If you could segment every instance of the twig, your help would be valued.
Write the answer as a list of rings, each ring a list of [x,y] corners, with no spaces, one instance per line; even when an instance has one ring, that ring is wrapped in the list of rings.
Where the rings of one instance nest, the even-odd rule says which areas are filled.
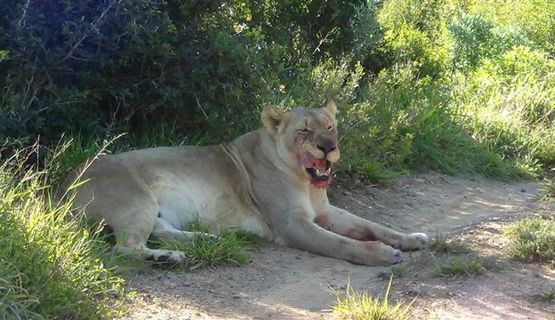
[[[23,9],[22,15],[18,21],[18,26],[21,28],[25,26],[25,21],[26,15],[30,2],[30,0],[27,0],[25,5]]]
[[[195,97],[196,101],[197,104],[200,109],[207,120],[209,120],[209,118],[207,114],[204,109],[200,103],[199,99],[197,98],[199,97]]]
[[[89,27],[85,31],[82,37],[76,42],[68,53],[59,61],[58,60],[58,64],[64,63],[67,59],[71,58],[74,52],[82,43],[89,35],[90,32],[97,29],[97,26],[100,22],[112,8],[115,4],[119,5],[122,1],[123,0],[118,0],[117,3],[114,1],[109,4],[103,11],[97,19],[91,23]]]
[[[339,28],[338,27],[334,27],[320,40],[318,45],[317,46],[313,51],[311,55],[313,55],[320,51],[320,47],[325,43],[331,42],[329,39],[330,36],[335,33],[338,32]]]

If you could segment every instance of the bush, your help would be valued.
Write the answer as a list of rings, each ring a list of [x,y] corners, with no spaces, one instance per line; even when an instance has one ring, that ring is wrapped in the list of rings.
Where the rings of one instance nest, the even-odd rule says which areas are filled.
[[[424,77],[429,76],[433,78],[438,78],[442,76],[444,71],[447,52],[441,42],[444,37],[445,32],[442,26],[444,22],[445,10],[444,2],[439,0],[431,0],[419,1],[392,0],[384,2],[383,6],[378,15],[380,24],[384,30],[384,37],[387,54],[394,57],[394,63],[415,68],[415,74]]]
[[[507,28],[496,28],[495,24],[489,21],[479,14],[470,15],[464,14],[459,18],[451,22],[448,28],[453,39],[452,50],[452,62],[455,67],[465,69],[474,69],[479,66],[482,59],[495,57],[518,45],[530,45],[530,43],[524,34],[518,30]]]
[[[219,138],[225,138],[252,126],[252,110],[281,97],[280,84],[287,86],[307,66],[318,63],[321,58],[340,57],[350,46],[350,36],[341,27],[349,25],[353,7],[338,0],[304,1],[295,5],[267,0],[253,1],[222,1],[201,3],[163,2],[147,0],[135,1],[28,2],[21,0],[10,0],[3,6],[0,23],[0,45],[4,72],[0,80],[3,100],[0,104],[0,134],[11,137],[42,137],[43,142],[48,143],[58,138],[62,132],[80,132],[83,136],[100,135],[121,131],[142,132],[160,123],[168,123],[182,131],[184,135],[209,129],[220,129],[222,122],[230,123]]]
[[[382,1],[305,0],[293,3],[267,0],[198,2],[161,1],[47,2],[8,0],[0,15],[0,63],[4,72],[0,78],[0,139],[7,150],[34,143],[38,136],[43,145],[55,144],[62,134],[78,134],[84,144],[93,144],[122,132],[130,133],[116,146],[118,150],[163,144],[220,142],[259,126],[259,110],[266,104],[318,106],[333,95],[340,104],[344,148],[352,158],[344,162],[340,171],[388,179],[407,169],[439,169],[450,173],[469,171],[504,177],[540,174],[553,163],[554,156],[553,137],[553,77],[552,38],[544,26],[536,33],[531,26],[539,26],[535,18],[548,24],[551,15],[535,4],[504,4],[496,6],[437,0],[415,1],[388,0]],[[513,11],[515,6],[529,11]]]
[[[514,162],[522,171],[536,176],[555,162],[555,131],[553,130],[555,118],[555,106],[552,101],[555,97],[555,93],[553,89],[555,64],[542,53],[525,47],[518,46],[494,58],[486,59],[468,81],[461,81],[454,93],[467,119],[467,126],[473,137],[480,143],[487,146],[505,160]]]
[[[493,21],[502,28],[516,28],[522,31],[526,36],[530,40],[537,46],[553,54],[555,47],[555,36],[552,31],[555,24],[555,2],[548,0],[522,1],[507,1],[501,2],[494,0],[486,0],[477,2],[471,3],[464,7],[467,12],[471,14],[480,14],[486,19]]]

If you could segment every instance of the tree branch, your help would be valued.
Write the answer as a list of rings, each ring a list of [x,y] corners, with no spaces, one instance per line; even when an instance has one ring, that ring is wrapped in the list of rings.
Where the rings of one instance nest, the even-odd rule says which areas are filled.
[[[73,45],[71,49],[62,59],[58,61],[58,64],[61,64],[67,60],[72,57],[72,56],[75,51],[89,35],[91,31],[96,29],[98,25],[101,21],[114,6],[114,5],[119,6],[119,4],[123,1],[121,0],[116,1],[112,1],[102,12],[98,18],[93,21],[84,33],[82,37]]]
[[[22,15],[18,21],[18,25],[20,29],[21,28],[25,26],[25,20],[27,11],[30,4],[30,0],[27,0],[25,5],[23,9]]]

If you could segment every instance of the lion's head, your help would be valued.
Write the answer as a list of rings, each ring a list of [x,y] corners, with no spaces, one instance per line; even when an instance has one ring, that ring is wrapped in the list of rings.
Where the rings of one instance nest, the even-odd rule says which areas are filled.
[[[331,165],[338,161],[340,156],[338,142],[337,122],[335,116],[337,108],[334,102],[330,100],[324,108],[309,108],[297,107],[289,111],[285,111],[276,106],[267,106],[262,113],[262,121],[265,126],[275,141],[278,154],[292,169],[297,171],[313,185],[319,188],[326,188],[331,182]]]

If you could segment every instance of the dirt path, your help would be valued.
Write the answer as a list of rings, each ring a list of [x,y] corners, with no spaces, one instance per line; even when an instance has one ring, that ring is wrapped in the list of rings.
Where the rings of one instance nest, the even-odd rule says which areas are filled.
[[[419,319],[554,319],[555,306],[531,301],[529,297],[534,291],[555,284],[555,271],[549,267],[511,262],[502,254],[503,240],[500,229],[503,221],[521,215],[529,215],[541,209],[535,200],[540,191],[538,185],[529,182],[505,183],[478,178],[470,179],[433,174],[423,176],[408,177],[386,187],[337,187],[331,190],[331,202],[366,218],[403,231],[427,232],[432,235],[436,233],[448,233],[469,242],[483,254],[495,255],[505,265],[500,270],[484,276],[466,279],[444,279],[430,277],[428,258],[421,257],[422,253],[405,253],[405,260],[412,264],[410,274],[394,282],[393,297],[411,300],[416,296],[413,318]],[[357,266],[349,263],[271,244],[267,244],[254,252],[248,265],[239,268],[227,267],[199,270],[189,273],[156,269],[148,273],[128,276],[128,285],[139,294],[129,307],[129,313],[125,319],[330,319],[329,309],[336,299],[333,290],[343,290],[349,280],[355,289],[383,294],[386,283],[378,274],[390,268]]]

